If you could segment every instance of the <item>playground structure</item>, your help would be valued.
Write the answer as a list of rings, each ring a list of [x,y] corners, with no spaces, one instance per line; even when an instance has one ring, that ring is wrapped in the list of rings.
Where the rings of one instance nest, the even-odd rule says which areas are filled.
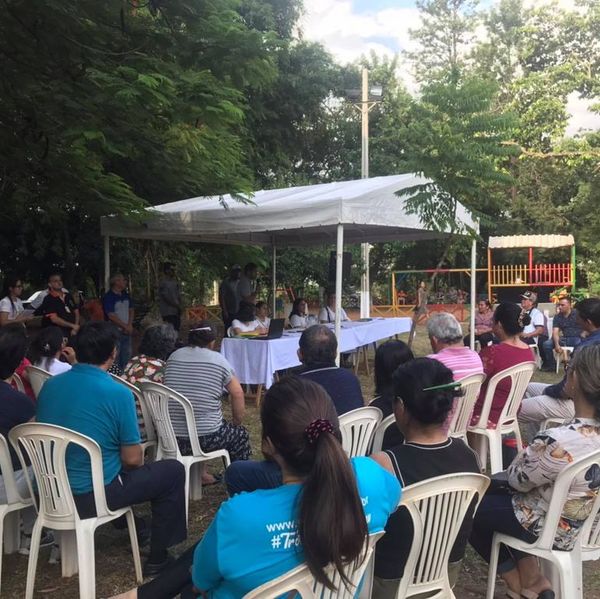
[[[516,235],[513,236],[490,237],[488,244],[488,298],[493,299],[494,289],[513,287],[567,287],[574,288],[576,280],[576,268],[575,264],[576,256],[575,243],[572,235]],[[493,251],[505,249],[528,249],[528,262],[524,264],[495,264],[493,260]],[[557,263],[534,262],[534,249],[555,249],[557,248],[568,248],[570,261]]]

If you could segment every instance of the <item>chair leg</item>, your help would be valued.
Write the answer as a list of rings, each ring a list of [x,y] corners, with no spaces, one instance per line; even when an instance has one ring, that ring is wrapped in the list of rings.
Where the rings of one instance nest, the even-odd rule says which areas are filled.
[[[94,529],[86,526],[82,526],[76,531],[76,535],[78,550],[79,584],[80,597],[95,599],[95,562],[94,539]]]
[[[191,500],[200,500],[202,497],[202,472],[205,462],[197,462],[190,466],[189,473],[189,492]]]
[[[492,548],[490,561],[489,565],[487,590],[486,599],[494,599],[494,592],[496,580],[497,566],[498,559],[499,555],[499,549],[500,545],[497,541],[494,534],[492,542]]]
[[[39,553],[42,529],[43,528],[41,519],[37,518],[32,531],[31,541],[30,545],[28,565],[26,587],[26,599],[33,599],[34,595],[34,589],[37,565]]]
[[[69,530],[65,531],[61,531],[60,536],[61,562],[62,577],[70,577],[78,572],[78,550],[76,534],[74,530]]]
[[[190,468],[188,464],[184,464],[185,470],[185,503],[186,523],[188,522],[189,512],[189,505],[190,483]]]
[[[143,581],[142,569],[137,535],[133,511],[131,509],[126,512],[126,517],[127,521],[134,564],[136,579],[137,584],[141,584]]]
[[[20,511],[16,510],[6,514],[1,524],[0,522],[0,546],[5,554],[11,554],[17,551],[20,546]]]
[[[490,472],[492,475],[503,470],[502,457],[502,435],[493,430],[493,436],[488,436],[490,459]]]

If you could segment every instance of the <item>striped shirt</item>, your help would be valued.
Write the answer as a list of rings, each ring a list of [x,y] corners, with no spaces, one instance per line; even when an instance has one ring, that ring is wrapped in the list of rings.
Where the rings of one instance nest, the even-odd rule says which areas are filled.
[[[436,354],[431,354],[426,357],[437,360],[442,363],[453,372],[453,377],[455,381],[474,374],[483,373],[483,365],[481,359],[477,353],[469,348],[461,345],[457,346],[446,347]]]
[[[231,382],[234,373],[232,367],[221,354],[207,348],[193,347],[188,346],[177,350],[167,359],[164,378],[165,385],[182,394],[190,401],[193,407],[197,432],[199,436],[207,435],[215,432],[221,427],[223,420],[221,400],[223,395],[226,391],[225,387]],[[172,402],[169,409],[174,429],[177,436],[188,437],[183,409]]]

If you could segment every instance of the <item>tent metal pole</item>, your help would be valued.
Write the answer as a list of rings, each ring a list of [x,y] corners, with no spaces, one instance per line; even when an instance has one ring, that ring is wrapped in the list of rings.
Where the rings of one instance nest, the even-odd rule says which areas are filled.
[[[108,291],[110,284],[110,272],[111,268],[110,261],[110,236],[106,235],[104,238],[104,292]]]
[[[368,68],[362,68],[362,79],[361,102],[360,106],[361,112],[361,179],[369,178],[369,112],[371,107],[369,103],[369,93],[368,72]],[[369,258],[370,248],[369,243],[361,243],[361,259],[362,265],[360,303],[360,318],[368,318],[370,315],[370,285]]]
[[[335,311],[335,333],[337,340],[337,348],[336,365],[340,366],[341,322],[342,285],[343,265],[344,230],[343,224],[337,224],[336,267],[336,275],[335,290],[336,294]]]
[[[273,239],[272,246],[272,317],[276,319],[276,299],[277,283],[276,279],[277,271],[276,261],[277,257],[277,253],[275,244]]]
[[[471,304],[470,317],[470,347],[473,351],[475,347],[475,313],[477,301],[476,300],[476,259],[477,243],[476,238],[473,238],[471,250],[471,270],[470,293]]]

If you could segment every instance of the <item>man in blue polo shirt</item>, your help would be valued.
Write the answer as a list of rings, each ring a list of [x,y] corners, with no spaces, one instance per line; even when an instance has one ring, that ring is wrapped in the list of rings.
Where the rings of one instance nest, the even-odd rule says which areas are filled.
[[[111,286],[109,291],[103,296],[102,300],[105,319],[111,322],[118,328],[120,335],[118,346],[118,354],[116,362],[118,367],[123,370],[131,357],[131,336],[133,332],[134,308],[133,302],[126,290],[127,286],[127,280],[122,274],[118,273],[111,278],[110,282]]]
[[[129,390],[113,380],[107,371],[113,364],[117,351],[118,332],[112,324],[104,322],[91,322],[83,326],[76,338],[77,362],[70,371],[53,377],[44,384],[37,402],[37,421],[65,427],[90,437],[96,441],[101,448],[107,507],[114,509],[151,501],[152,517],[150,555],[145,566],[145,574],[149,576],[157,573],[169,563],[168,547],[184,540],[187,535],[184,482],[185,475],[183,466],[177,460],[163,460],[145,465],[141,446],[134,398]],[[95,508],[89,456],[81,447],[71,446],[67,454],[67,472],[80,517],[85,518],[95,516]]]

